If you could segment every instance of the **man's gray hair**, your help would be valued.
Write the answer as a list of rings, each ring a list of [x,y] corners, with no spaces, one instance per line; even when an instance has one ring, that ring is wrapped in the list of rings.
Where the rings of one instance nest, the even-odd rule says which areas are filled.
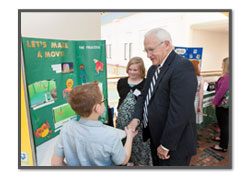
[[[152,29],[145,34],[144,38],[148,37],[150,35],[156,34],[155,35],[160,42],[162,42],[166,41],[166,40],[170,42],[170,46],[172,46],[172,41],[171,36],[169,32],[162,28],[156,28]]]

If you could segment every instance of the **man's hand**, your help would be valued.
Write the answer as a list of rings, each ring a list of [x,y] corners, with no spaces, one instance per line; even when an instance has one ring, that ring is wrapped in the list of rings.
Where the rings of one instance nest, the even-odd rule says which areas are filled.
[[[197,113],[200,114],[201,114],[201,107],[199,105],[197,108]]]
[[[129,124],[127,127],[132,129],[134,132],[136,129],[136,128],[139,124],[139,120],[134,118]]]
[[[214,103],[213,105],[212,103],[212,107],[214,110],[216,105]]]
[[[170,157],[170,155],[168,155],[169,151],[170,150],[165,150],[160,146],[158,146],[157,150],[157,154],[159,158],[164,160],[165,159],[169,159]]]

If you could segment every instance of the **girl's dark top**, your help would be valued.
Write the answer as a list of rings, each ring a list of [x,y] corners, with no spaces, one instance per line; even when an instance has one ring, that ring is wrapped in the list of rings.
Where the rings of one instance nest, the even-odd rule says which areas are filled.
[[[118,93],[120,98],[119,100],[117,109],[118,109],[123,101],[126,97],[127,95],[130,91],[131,89],[134,93],[135,89],[138,89],[140,91],[142,91],[143,88],[145,83],[145,78],[138,84],[132,87],[131,88],[129,84],[128,83],[128,77],[124,78],[122,78],[118,80],[117,87]]]

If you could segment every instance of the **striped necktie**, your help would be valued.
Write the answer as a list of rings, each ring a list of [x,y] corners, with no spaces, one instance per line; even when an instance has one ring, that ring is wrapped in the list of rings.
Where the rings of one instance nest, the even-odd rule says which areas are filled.
[[[161,66],[158,66],[151,81],[150,86],[148,90],[148,91],[144,104],[144,112],[143,116],[144,120],[144,128],[148,127],[147,126],[148,120],[147,115],[148,117],[148,113],[147,108],[153,92],[154,88],[155,85],[159,75]]]

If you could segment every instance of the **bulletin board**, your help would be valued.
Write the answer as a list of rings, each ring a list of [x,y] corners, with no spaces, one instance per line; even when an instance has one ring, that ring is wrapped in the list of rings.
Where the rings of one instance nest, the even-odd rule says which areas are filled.
[[[107,81],[106,56],[105,41],[101,40],[77,41],[47,39],[22,37],[23,56],[24,70],[27,92],[29,106],[28,106],[32,128],[34,143],[37,146],[57,136],[60,132],[60,130],[64,124],[71,120],[79,120],[79,118],[67,102],[67,99],[70,92],[75,86],[81,85],[98,80],[100,84],[99,86],[103,93],[105,98],[107,98]],[[107,123],[108,119],[107,104],[106,102],[106,109],[103,115],[98,118],[104,123]]]
[[[203,48],[199,47],[177,47],[176,45],[175,50],[175,52],[180,55],[187,59],[192,60],[197,60],[201,61],[202,58]]]

